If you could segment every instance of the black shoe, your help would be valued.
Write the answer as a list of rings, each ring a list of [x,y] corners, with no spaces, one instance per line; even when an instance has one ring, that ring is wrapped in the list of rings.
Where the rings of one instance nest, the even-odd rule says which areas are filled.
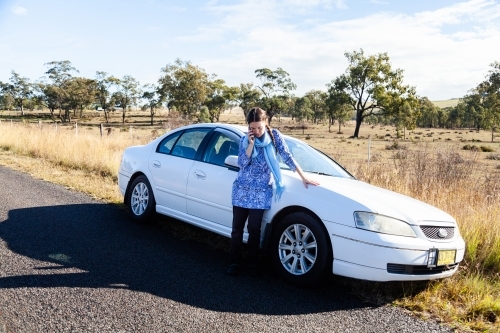
[[[240,268],[238,264],[231,264],[228,269],[227,268],[226,274],[231,276],[235,276],[239,274]]]
[[[256,277],[260,275],[260,273],[257,265],[252,265],[248,266],[247,270],[250,276],[251,275],[252,277]]]

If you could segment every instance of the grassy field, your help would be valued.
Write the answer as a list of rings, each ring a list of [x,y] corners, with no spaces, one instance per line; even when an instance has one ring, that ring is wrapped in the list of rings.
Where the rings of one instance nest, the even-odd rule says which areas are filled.
[[[332,126],[330,133],[326,124],[308,125],[305,129],[289,119],[273,120],[273,126],[279,128],[285,134],[300,138],[336,159],[360,180],[408,195],[443,209],[456,218],[467,246],[465,259],[456,275],[446,280],[418,283],[372,283],[349,279],[342,280],[353,292],[371,301],[396,304],[424,317],[432,317],[457,327],[479,331],[500,331],[500,137],[492,144],[490,132],[469,130],[421,129],[406,133],[406,140],[398,139],[394,127],[362,125],[359,139],[351,139],[355,124],[349,123],[338,133],[338,126]],[[0,164],[29,173],[36,177],[61,184],[108,202],[118,203],[122,201],[116,185],[116,176],[122,151],[126,146],[142,144],[184,123],[182,119],[160,115],[155,126],[144,126],[149,119],[142,113],[131,113],[126,126],[118,127],[120,114],[113,115],[112,123],[104,126],[105,131],[102,136],[98,125],[104,120],[98,113],[88,113],[85,118],[69,126],[56,125],[42,114],[38,117],[26,118],[24,122],[9,121],[18,118],[17,114],[0,113]],[[220,121],[244,124],[244,119],[240,113],[224,113]]]
[[[434,105],[439,107],[442,108],[449,107],[453,107],[457,105],[459,101],[459,99],[457,98],[452,98],[454,99],[435,101],[431,101]]]

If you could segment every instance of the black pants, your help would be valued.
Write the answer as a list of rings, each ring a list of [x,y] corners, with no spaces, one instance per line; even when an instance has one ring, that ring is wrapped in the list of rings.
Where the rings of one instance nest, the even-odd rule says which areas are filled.
[[[260,242],[261,226],[264,210],[262,209],[249,209],[236,206],[233,206],[233,217],[231,239],[231,264],[241,264],[242,256],[242,249],[244,229],[245,223],[248,217],[248,224],[247,228],[249,235],[247,244],[248,252],[248,265],[257,265],[257,258]]]

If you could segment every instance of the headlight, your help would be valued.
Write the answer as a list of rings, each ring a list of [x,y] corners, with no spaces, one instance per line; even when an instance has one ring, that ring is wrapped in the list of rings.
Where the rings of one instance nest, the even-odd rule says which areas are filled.
[[[365,229],[371,231],[387,234],[410,237],[417,237],[417,236],[409,224],[400,220],[377,214],[365,212],[355,212],[354,217],[355,223],[357,228]]]

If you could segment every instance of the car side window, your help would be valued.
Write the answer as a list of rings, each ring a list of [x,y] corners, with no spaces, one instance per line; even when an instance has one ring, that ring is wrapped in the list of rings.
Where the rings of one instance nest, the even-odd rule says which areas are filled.
[[[217,165],[224,166],[224,162],[227,156],[232,155],[238,155],[239,142],[236,142],[235,139],[228,136],[224,134],[219,132],[215,132],[214,136],[212,137],[203,157],[203,161],[209,163]]]
[[[171,155],[176,156],[182,157],[190,159],[194,159],[198,148],[206,135],[209,131],[209,129],[195,129],[184,132],[181,136],[177,141],[171,152]]]
[[[182,132],[179,132],[173,135],[169,136],[168,136],[162,140],[158,146],[157,151],[159,153],[166,154],[170,154],[171,151],[173,146]]]

